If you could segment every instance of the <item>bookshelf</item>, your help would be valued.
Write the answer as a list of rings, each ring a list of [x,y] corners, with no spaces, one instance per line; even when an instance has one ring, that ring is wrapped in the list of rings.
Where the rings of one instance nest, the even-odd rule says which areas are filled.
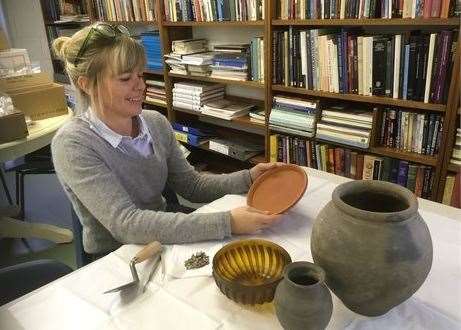
[[[275,95],[306,96],[332,102],[354,102],[358,104],[367,105],[372,109],[376,106],[385,106],[402,108],[410,111],[438,113],[444,116],[445,122],[442,132],[441,148],[436,156],[423,155],[378,145],[377,134],[378,121],[376,111],[374,116],[369,148],[361,151],[380,156],[385,156],[434,167],[435,171],[432,188],[432,200],[441,201],[447,169],[454,170],[454,166],[448,165],[453,143],[456,118],[456,106],[453,102],[459,98],[459,46],[455,55],[455,65],[449,86],[448,102],[444,104],[425,103],[416,101],[377,96],[366,96],[355,94],[342,94],[274,84],[267,87],[266,97],[270,100]],[[348,27],[356,29],[370,29],[374,34],[385,33],[389,30],[394,31],[407,31],[423,29],[427,31],[437,31],[443,29],[450,29],[459,28],[459,18],[432,18],[428,19],[416,18],[402,18],[382,19],[378,18],[360,19],[279,19],[276,14],[276,1],[268,1],[268,16],[272,22],[266,26],[269,46],[273,44],[273,31],[279,29],[285,29],[291,26],[298,28],[341,28]],[[359,149],[320,139],[313,138],[309,140],[327,143],[334,146],[342,147],[359,150]],[[268,63],[272,63],[273,51],[266,53]],[[268,70],[267,81],[272,82],[272,70]]]
[[[59,36],[68,36],[73,34],[77,30],[89,24],[91,22],[88,18],[88,8],[86,2],[82,0],[65,1],[63,0],[54,2],[50,0],[41,0],[41,5],[47,38],[48,43],[50,48],[51,60],[53,68],[53,76],[55,81],[65,84],[70,84],[69,79],[60,60],[57,59],[51,49],[52,42]]]
[[[354,149],[379,156],[385,156],[433,167],[434,173],[431,200],[441,201],[447,173],[459,171],[459,167],[449,164],[456,128],[459,91],[460,52],[458,46],[455,55],[453,73],[449,82],[448,101],[444,104],[427,103],[416,101],[377,96],[368,96],[347,93],[342,94],[281,85],[272,83],[273,32],[290,27],[303,28],[337,28],[370,29],[375,34],[389,34],[389,29],[393,32],[421,30],[434,32],[444,29],[459,29],[459,17],[441,18],[398,18],[384,19],[378,18],[356,19],[279,19],[276,14],[277,0],[264,0],[264,20],[244,21],[211,21],[206,22],[184,21],[169,21],[165,19],[164,1],[155,1],[155,21],[135,22],[155,26],[159,31],[163,54],[170,53],[172,40],[192,38],[196,29],[208,29],[218,34],[224,28],[241,29],[259,29],[264,39],[264,76],[264,83],[253,81],[237,81],[208,77],[184,75],[170,73],[167,65],[161,70],[146,70],[146,75],[164,79],[166,94],[166,105],[153,104],[172,122],[183,118],[196,120],[219,129],[251,139],[258,138],[264,139],[265,154],[251,159],[250,164],[269,160],[270,135],[275,132],[270,129],[268,121],[274,95],[281,95],[312,99],[335,104],[350,103],[378,109],[373,115],[374,116],[369,149],[361,149],[343,145],[352,150]],[[180,81],[200,81],[222,83],[236,88],[258,90],[265,96],[260,105],[265,109],[266,120],[264,125],[251,122],[247,116],[229,121],[206,117],[195,112],[182,109],[177,109],[172,106],[172,88],[174,83]],[[381,108],[387,106],[422,113],[436,113],[444,117],[439,154],[434,156],[418,154],[378,145],[377,129]],[[92,7],[93,1],[87,1],[91,21],[97,20],[96,10]],[[306,138],[309,140],[327,143],[341,148],[341,144],[314,138]],[[130,24],[133,22],[119,21],[113,23]],[[201,147],[206,152],[214,152]]]

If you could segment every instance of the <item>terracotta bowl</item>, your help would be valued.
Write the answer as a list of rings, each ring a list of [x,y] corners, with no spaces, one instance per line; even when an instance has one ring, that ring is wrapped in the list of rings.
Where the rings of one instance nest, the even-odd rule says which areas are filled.
[[[274,296],[275,289],[282,278],[284,266],[291,263],[291,259],[287,251],[278,245],[266,240],[254,239],[250,239],[232,242],[226,245],[217,252],[213,259],[213,276],[218,287],[228,298],[238,303],[254,305],[272,301]]]
[[[269,212],[272,214],[280,214],[285,212],[296,204],[303,196],[307,188],[308,182],[308,178],[306,173],[302,167],[292,164],[285,164],[267,171],[255,180],[251,187],[247,196],[247,205],[248,205],[260,210]]]

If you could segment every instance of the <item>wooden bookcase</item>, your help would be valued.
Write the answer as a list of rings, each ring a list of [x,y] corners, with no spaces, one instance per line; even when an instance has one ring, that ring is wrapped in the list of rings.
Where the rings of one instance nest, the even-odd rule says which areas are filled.
[[[51,60],[53,68],[54,74],[54,80],[61,83],[68,84],[70,83],[69,79],[66,74],[62,63],[54,54],[51,48],[51,44],[56,37],[59,29],[64,30],[70,30],[70,31],[83,28],[86,24],[87,25],[91,23],[87,20],[65,21],[54,21],[53,19],[47,11],[48,6],[52,6],[58,7],[58,3],[56,1],[53,5],[45,0],[42,0],[41,3],[42,11],[47,39],[50,49]],[[86,15],[89,7],[85,0],[75,0],[74,3],[80,6],[81,10],[78,14]]]
[[[173,109],[172,102],[172,87],[175,81],[187,80],[213,82],[236,85],[243,88],[264,89],[263,105],[266,115],[265,125],[252,123],[247,116],[230,121],[215,119],[213,125],[238,132],[243,136],[259,135],[264,137],[265,147],[265,156],[252,159],[251,164],[269,160],[269,137],[271,133],[268,122],[273,96],[279,94],[343,103],[350,102],[369,106],[370,110],[376,106],[386,106],[406,108],[424,112],[441,113],[444,117],[444,122],[439,153],[435,156],[421,155],[376,145],[376,128],[372,128],[372,135],[369,149],[361,150],[367,153],[400,159],[435,167],[435,175],[433,179],[432,200],[441,201],[447,172],[459,170],[449,164],[455,135],[460,84],[459,78],[460,66],[459,33],[457,43],[453,72],[449,85],[448,100],[447,104],[436,104],[374,96],[365,96],[354,94],[343,94],[311,90],[272,84],[272,38],[274,30],[291,26],[311,28],[332,27],[340,28],[345,27],[371,27],[377,33],[386,33],[390,27],[394,30],[404,31],[413,30],[424,30],[436,31],[444,29],[459,29],[459,17],[445,19],[441,18],[421,19],[398,18],[392,19],[321,19],[283,20],[277,19],[275,11],[277,0],[265,0],[265,20],[258,21],[218,22],[171,22],[165,20],[164,9],[164,1],[155,1],[156,21],[140,22],[135,23],[147,24],[157,27],[159,31],[162,46],[163,54],[171,53],[171,40],[191,38],[195,27],[219,30],[220,27],[230,27],[240,29],[260,27],[264,38],[264,50],[265,74],[264,83],[252,81],[233,81],[208,77],[186,76],[169,73],[169,67],[165,65],[163,71],[146,71],[146,75],[152,75],[164,78],[167,100],[167,105],[158,105],[160,110],[164,112],[168,119],[172,122],[183,116],[199,116],[195,113],[190,113],[186,110]],[[92,21],[96,20],[94,8],[90,8],[92,1],[87,1],[88,9]],[[373,126],[377,124],[377,115],[375,110]],[[328,141],[321,141],[333,145],[341,145]],[[132,22],[116,22],[131,24]]]

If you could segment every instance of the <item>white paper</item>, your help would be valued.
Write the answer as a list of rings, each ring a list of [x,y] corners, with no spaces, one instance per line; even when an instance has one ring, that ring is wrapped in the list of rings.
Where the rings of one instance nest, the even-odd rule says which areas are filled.
[[[128,307],[112,317],[103,328],[108,329],[138,330],[165,329],[190,329],[211,330],[216,329],[220,326],[220,322],[211,318],[200,311],[173,296],[163,289],[158,288],[154,290],[149,290]]]
[[[28,329],[43,330],[82,329],[98,329],[109,319],[109,315],[103,311],[82,299],[68,290],[58,285],[54,285],[14,304],[7,310],[11,314],[7,317],[4,316],[5,312],[4,309],[0,314],[0,329]],[[14,317],[18,323],[12,325],[11,321]],[[8,324],[3,323],[8,321]]]

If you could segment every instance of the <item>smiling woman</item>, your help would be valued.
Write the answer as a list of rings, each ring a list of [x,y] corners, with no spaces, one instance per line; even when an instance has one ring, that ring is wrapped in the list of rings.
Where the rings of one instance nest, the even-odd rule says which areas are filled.
[[[100,256],[126,243],[144,244],[156,240],[162,243],[180,243],[214,239],[222,239],[234,233],[250,233],[269,226],[280,218],[249,207],[237,208],[227,212],[204,214],[173,213],[168,210],[178,210],[177,205],[168,205],[162,195],[166,185],[191,202],[209,202],[226,194],[247,192],[251,183],[260,175],[277,164],[260,164],[251,169],[224,175],[210,175],[196,172],[184,157],[168,121],[162,115],[152,111],[142,111],[145,86],[142,75],[145,63],[145,53],[141,45],[129,36],[128,30],[124,26],[96,23],[75,33],[71,38],[61,37],[54,42],[55,51],[63,60],[70,78],[78,92],[79,113],[57,133],[52,142],[53,159],[57,175],[67,194],[83,226],[83,243],[85,252]]]

